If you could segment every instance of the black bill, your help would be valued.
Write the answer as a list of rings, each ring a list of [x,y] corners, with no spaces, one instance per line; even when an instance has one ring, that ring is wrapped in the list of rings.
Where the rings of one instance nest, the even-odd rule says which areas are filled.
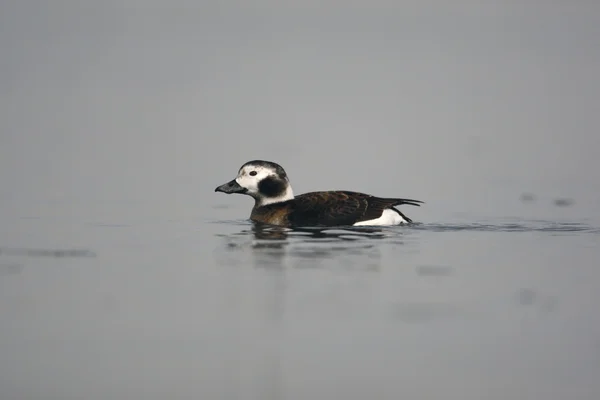
[[[221,192],[229,194],[236,193],[245,193],[248,189],[244,188],[237,183],[235,179],[218,187],[215,190],[215,192]]]

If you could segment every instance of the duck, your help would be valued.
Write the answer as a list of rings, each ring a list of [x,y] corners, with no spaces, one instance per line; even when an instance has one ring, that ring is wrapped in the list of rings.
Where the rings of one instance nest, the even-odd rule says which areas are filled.
[[[290,228],[299,227],[369,226],[385,226],[410,224],[414,222],[396,207],[402,205],[420,206],[424,201],[404,198],[382,198],[359,192],[343,190],[320,191],[310,192],[295,196],[287,174],[283,168],[275,162],[260,160],[251,160],[241,166],[235,179],[216,187],[215,192],[230,194],[242,194],[250,196],[256,201],[250,215],[250,220],[259,223]]]

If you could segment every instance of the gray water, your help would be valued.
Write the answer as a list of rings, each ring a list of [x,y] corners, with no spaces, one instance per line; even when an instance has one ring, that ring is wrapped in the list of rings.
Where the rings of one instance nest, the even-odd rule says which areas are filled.
[[[2,2],[0,13],[0,399],[450,399],[596,399],[600,397],[600,257],[599,130],[600,12],[596,4],[497,3],[492,7],[464,2],[339,4],[331,2],[284,6],[272,3],[99,2],[87,5],[56,1],[51,3]],[[249,198],[212,192],[216,186],[233,178],[242,163],[258,158],[279,162],[286,169],[296,193],[332,188],[424,200],[424,206],[401,208],[417,224],[403,227],[286,230],[258,228],[247,220],[252,203]]]

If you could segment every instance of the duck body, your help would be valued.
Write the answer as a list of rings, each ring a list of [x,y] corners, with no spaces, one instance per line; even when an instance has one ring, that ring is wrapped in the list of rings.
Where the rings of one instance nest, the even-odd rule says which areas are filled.
[[[422,201],[403,198],[382,198],[358,192],[341,190],[311,192],[294,196],[288,177],[282,167],[275,163],[267,161],[257,160],[245,163],[240,169],[237,178],[216,188],[215,191],[227,193],[236,193],[249,195],[256,200],[249,219],[256,222],[287,227],[360,226],[395,225],[412,223],[413,221],[395,207],[401,205],[421,206]]]

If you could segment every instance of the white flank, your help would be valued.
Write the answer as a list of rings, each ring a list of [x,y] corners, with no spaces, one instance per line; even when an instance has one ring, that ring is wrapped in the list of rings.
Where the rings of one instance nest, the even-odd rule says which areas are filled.
[[[357,222],[352,226],[375,226],[394,225],[398,225],[404,223],[408,223],[400,214],[393,210],[389,209],[385,209],[380,217],[375,219],[365,221]]]

